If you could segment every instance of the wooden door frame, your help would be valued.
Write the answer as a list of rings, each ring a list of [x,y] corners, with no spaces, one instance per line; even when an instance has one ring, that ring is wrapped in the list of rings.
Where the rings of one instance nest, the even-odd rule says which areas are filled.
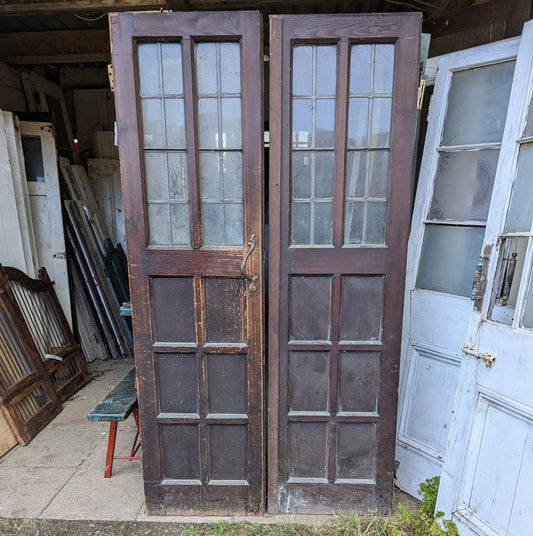
[[[419,35],[420,14],[381,14],[376,16],[366,15],[326,15],[270,16],[270,202],[269,302],[268,432],[269,448],[268,471],[268,512],[274,514],[280,511],[279,494],[280,482],[280,410],[285,401],[281,400],[280,350],[287,340],[288,306],[288,279],[286,269],[289,263],[288,246],[289,242],[288,227],[290,195],[287,178],[282,185],[281,175],[289,176],[290,163],[290,66],[291,40],[312,40],[326,43],[339,42],[338,36],[344,40],[339,52],[347,60],[350,42],[381,42],[396,43],[395,71],[396,75],[392,117],[391,170],[388,221],[392,221],[391,214],[395,213],[395,226],[387,226],[388,248],[373,248],[360,273],[386,274],[389,263],[394,259],[396,269],[387,275],[386,286],[395,292],[387,291],[384,306],[384,338],[382,369],[391,370],[391,376],[381,379],[380,395],[385,395],[388,401],[387,407],[380,404],[380,426],[385,429],[376,451],[381,465],[377,480],[379,490],[392,490],[396,408],[406,251],[410,217],[409,204],[416,119],[415,108],[416,93],[412,90],[418,75],[418,58],[405,50],[406,40],[401,38],[402,32]],[[336,113],[336,147],[340,146],[346,135],[348,74],[342,71],[338,76],[340,83]],[[337,180],[334,189],[333,213],[343,211],[345,180],[344,176],[342,181]],[[343,225],[338,223],[333,226],[333,247],[341,248],[343,241]],[[343,254],[336,269],[350,273],[350,257]],[[344,170],[344,154],[335,154],[335,176]],[[295,249],[298,264],[302,267],[306,260]],[[404,70],[401,74],[397,69],[398,64],[403,65]]]
[[[157,395],[152,340],[146,329],[152,328],[153,320],[149,305],[149,274],[160,276],[195,273],[201,263],[203,267],[202,276],[225,276],[238,277],[246,249],[225,247],[200,249],[201,239],[199,180],[195,135],[192,129],[196,109],[191,70],[194,39],[219,41],[240,39],[243,45],[241,73],[260,73],[242,76],[243,115],[242,120],[243,156],[245,245],[253,233],[256,237],[256,253],[248,258],[247,269],[249,273],[262,275],[263,239],[263,210],[255,208],[263,206],[262,68],[263,60],[261,17],[259,12],[117,13],[110,15],[120,158],[123,181],[129,185],[124,191],[124,208],[128,246],[129,279],[133,314],[135,355],[139,387],[139,402],[143,447],[145,453],[158,451]],[[160,39],[175,42],[184,34],[183,61],[189,68],[184,70],[184,84],[185,102],[194,103],[185,107],[185,120],[187,125],[187,162],[189,179],[191,247],[174,250],[164,247],[148,248],[146,198],[143,181],[138,178],[144,176],[142,157],[140,107],[137,96],[138,78],[136,63],[136,42]],[[249,413],[247,470],[250,475],[246,511],[258,513],[263,512],[265,483],[264,456],[263,382],[264,350],[263,334],[264,284],[261,276],[255,292],[246,291],[248,336],[248,399],[260,398]],[[146,497],[155,497],[161,482],[162,463],[155,455],[144,455],[143,462]],[[191,513],[218,513],[243,512],[240,508],[232,508],[230,496],[206,506],[190,500],[182,510]],[[153,513],[176,513],[180,509],[164,503],[161,497],[160,505],[148,500],[148,509]],[[201,322],[201,314],[197,311],[196,323]],[[195,292],[200,294],[201,288],[198,282]],[[181,496],[182,505],[188,501]]]

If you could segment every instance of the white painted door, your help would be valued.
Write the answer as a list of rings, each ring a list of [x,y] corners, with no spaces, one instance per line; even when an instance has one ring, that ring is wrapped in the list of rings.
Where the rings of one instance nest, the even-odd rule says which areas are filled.
[[[517,38],[444,56],[439,61],[413,217],[413,221],[409,244],[404,319],[396,458],[398,463],[396,475],[398,487],[416,496],[420,482],[440,474],[446,448],[450,421],[468,323],[472,308],[470,297],[473,274],[481,252],[511,88],[519,39]]]
[[[533,20],[525,25],[520,45],[510,103],[484,243],[484,257],[474,309],[470,318],[462,362],[437,506],[458,524],[461,536],[530,536],[533,532],[533,238],[533,102]]]
[[[33,226],[37,248],[38,264],[46,268],[51,280],[55,282],[55,290],[68,322],[72,326],[66,254],[63,225],[56,149],[52,125],[48,123],[30,122],[20,122],[20,126],[25,163],[27,182]]]

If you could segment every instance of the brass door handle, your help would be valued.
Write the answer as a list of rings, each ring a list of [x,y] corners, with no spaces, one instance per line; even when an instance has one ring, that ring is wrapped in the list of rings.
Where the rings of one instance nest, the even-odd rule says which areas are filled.
[[[255,248],[255,234],[252,234],[249,241],[246,243],[249,248],[245,255],[241,264],[240,270],[243,277],[249,281],[250,281],[249,288],[250,291],[253,292],[257,290],[256,282],[258,279],[257,275],[253,276],[249,275],[246,271],[246,264],[249,257],[252,252]]]

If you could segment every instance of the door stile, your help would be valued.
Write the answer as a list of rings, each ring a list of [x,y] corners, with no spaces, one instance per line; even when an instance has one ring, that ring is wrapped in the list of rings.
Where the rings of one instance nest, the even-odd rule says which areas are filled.
[[[280,342],[283,338],[280,333],[281,326],[285,325],[281,318],[282,314],[280,296],[286,294],[285,278],[281,278],[281,248],[273,246],[281,243],[281,219],[282,209],[281,178],[279,173],[269,173],[269,283],[268,296],[269,302],[268,323],[268,451],[267,510],[269,514],[279,514],[279,447],[281,439],[279,433],[280,383],[279,352]],[[289,130],[289,117],[286,100],[282,98],[283,93],[282,80],[286,69],[283,63],[283,18],[275,16],[269,16],[270,36],[270,57],[282,58],[279,62],[270,62],[270,85],[269,89],[270,107],[269,119],[270,143],[269,164],[271,169],[281,170],[283,153],[288,151],[288,147],[283,141],[282,133]],[[273,115],[272,111],[280,108],[282,113]]]

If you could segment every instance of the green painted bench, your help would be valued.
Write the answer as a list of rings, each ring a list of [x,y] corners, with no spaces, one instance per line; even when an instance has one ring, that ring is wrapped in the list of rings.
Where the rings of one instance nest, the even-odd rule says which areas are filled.
[[[113,461],[117,459],[125,459],[129,460],[140,459],[136,454],[140,446],[139,438],[140,428],[138,412],[137,393],[136,384],[135,380],[136,376],[135,368],[132,368],[119,382],[105,398],[97,404],[94,410],[88,414],[88,421],[110,421],[110,426],[104,476],[107,478],[111,477],[112,471]],[[129,456],[114,456],[117,428],[118,421],[125,421],[132,413],[138,430]]]

